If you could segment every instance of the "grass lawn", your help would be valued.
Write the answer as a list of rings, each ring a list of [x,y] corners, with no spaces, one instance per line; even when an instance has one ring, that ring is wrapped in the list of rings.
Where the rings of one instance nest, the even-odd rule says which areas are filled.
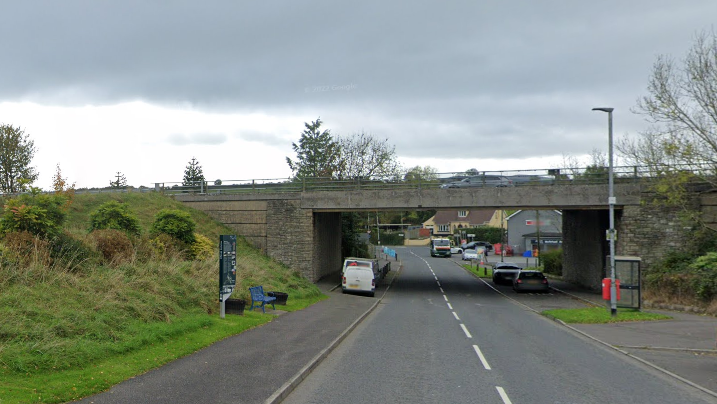
[[[477,266],[472,264],[462,264],[463,267],[472,273],[482,278],[492,279],[492,267],[485,265],[481,266]]]
[[[616,317],[612,317],[609,309],[597,307],[598,308],[563,309],[559,309],[543,311],[541,314],[561,320],[566,323],[583,324],[597,324],[636,321],[644,321],[665,320],[672,319],[672,317],[660,314],[639,311],[634,309],[619,309]]]

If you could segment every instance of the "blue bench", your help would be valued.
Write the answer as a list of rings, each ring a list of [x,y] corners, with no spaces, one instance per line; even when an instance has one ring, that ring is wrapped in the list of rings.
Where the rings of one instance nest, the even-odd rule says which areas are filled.
[[[275,309],[274,304],[277,298],[276,297],[268,296],[264,293],[262,286],[258,286],[254,287],[250,287],[249,289],[251,296],[251,301],[252,299],[250,310],[251,312],[254,308],[255,303],[256,307],[260,307],[265,314],[265,307],[266,303],[271,303],[273,309]]]

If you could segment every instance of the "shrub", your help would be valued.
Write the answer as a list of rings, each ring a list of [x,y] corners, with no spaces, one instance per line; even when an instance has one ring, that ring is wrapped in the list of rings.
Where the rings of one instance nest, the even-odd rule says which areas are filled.
[[[49,266],[51,262],[49,244],[46,240],[27,231],[21,231],[7,233],[4,238],[5,251],[4,256],[8,261],[16,263],[19,267],[27,267],[33,264],[38,264],[44,267]]]
[[[155,217],[152,227],[152,233],[156,235],[163,233],[169,235],[190,246],[195,240],[194,232],[196,225],[189,214],[183,211],[175,209],[162,209]]]
[[[711,252],[695,259],[689,267],[694,276],[692,282],[696,296],[704,301],[708,301],[717,295],[717,252]]]
[[[58,235],[66,217],[66,197],[59,195],[24,194],[12,199],[8,200],[4,207],[2,217],[0,220],[0,233],[4,234],[12,232],[28,232],[34,235],[49,237]]]
[[[99,254],[82,240],[77,239],[67,232],[63,232],[49,241],[50,255],[55,265],[60,265],[67,269],[72,270],[89,267],[99,261]]]
[[[210,258],[214,255],[214,252],[218,249],[217,244],[213,242],[207,237],[201,234],[196,233],[195,236],[195,242],[191,246],[190,250],[192,258],[198,260],[202,260]]]
[[[562,276],[562,269],[563,253],[562,249],[553,250],[545,252],[541,252],[541,261],[543,265],[544,272],[555,275]]]
[[[91,234],[95,242],[97,250],[101,253],[105,261],[112,265],[118,265],[130,261],[134,254],[134,248],[127,234],[119,230],[113,229],[94,230]]]
[[[139,221],[136,216],[129,208],[127,204],[117,202],[113,200],[103,204],[96,210],[90,214],[90,231],[106,229],[113,229],[123,231],[131,235],[139,236],[140,230]]]

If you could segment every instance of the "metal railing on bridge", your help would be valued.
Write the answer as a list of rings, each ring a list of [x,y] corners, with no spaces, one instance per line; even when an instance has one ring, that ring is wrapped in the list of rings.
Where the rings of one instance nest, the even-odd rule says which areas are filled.
[[[172,194],[198,193],[203,194],[227,194],[240,193],[330,191],[365,190],[406,189],[461,188],[466,179],[472,177],[477,180],[470,183],[467,187],[512,187],[535,186],[608,184],[608,168],[564,168],[557,169],[482,171],[438,173],[427,176],[405,176],[401,178],[390,177],[351,178],[315,177],[233,180],[225,180],[210,182],[200,182],[188,185],[180,182],[171,182],[155,183],[154,191]],[[636,166],[626,166],[622,167],[614,167],[614,183],[634,182],[653,177],[655,172]],[[496,183],[495,177],[501,178]]]

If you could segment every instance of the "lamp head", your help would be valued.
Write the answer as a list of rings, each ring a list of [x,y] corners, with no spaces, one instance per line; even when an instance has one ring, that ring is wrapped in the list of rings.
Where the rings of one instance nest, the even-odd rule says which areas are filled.
[[[597,108],[592,108],[593,111],[601,111],[610,113],[613,112],[614,108],[610,107],[595,107]]]

